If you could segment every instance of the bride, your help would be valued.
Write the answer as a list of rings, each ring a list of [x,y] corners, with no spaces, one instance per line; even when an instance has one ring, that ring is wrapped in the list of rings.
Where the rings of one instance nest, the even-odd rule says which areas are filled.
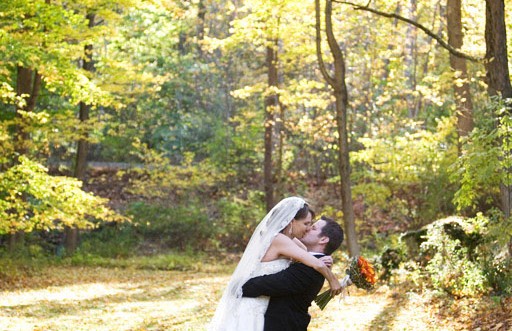
[[[247,298],[242,296],[242,285],[251,278],[262,275],[276,273],[288,267],[292,260],[304,263],[322,274],[328,281],[333,294],[339,294],[341,290],[340,283],[327,266],[320,260],[308,253],[305,248],[297,239],[304,236],[311,226],[314,214],[303,199],[296,197],[289,197],[279,202],[264,218],[258,225],[251,238],[238,265],[235,270],[221,299],[211,322],[206,329],[210,331],[235,331],[239,330],[248,331],[262,331],[264,324],[264,315],[269,301],[269,297]]]

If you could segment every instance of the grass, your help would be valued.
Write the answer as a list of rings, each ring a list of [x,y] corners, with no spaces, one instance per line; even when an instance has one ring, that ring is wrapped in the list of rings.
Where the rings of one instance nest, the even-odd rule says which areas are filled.
[[[92,260],[80,266],[76,260],[37,268],[26,274],[21,271],[9,282],[0,283],[0,331],[66,330],[129,330],[133,331],[150,330],[202,330],[213,314],[217,303],[235,265],[231,263],[225,264],[201,256],[185,263],[175,254],[168,256],[143,257],[124,260]],[[350,295],[331,301],[323,312],[313,305],[310,310],[312,320],[309,331],[356,330],[472,330],[477,329],[503,331],[512,326],[512,320],[507,309],[511,302],[500,303],[486,298],[464,299],[456,300],[427,292],[417,293],[402,284],[391,287],[384,285],[371,294],[355,289],[350,289]],[[181,270],[166,270],[172,261],[183,263]]]

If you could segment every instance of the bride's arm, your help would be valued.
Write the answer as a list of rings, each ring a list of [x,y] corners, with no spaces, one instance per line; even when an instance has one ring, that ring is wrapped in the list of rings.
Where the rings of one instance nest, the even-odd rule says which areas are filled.
[[[323,275],[329,283],[331,290],[334,295],[340,294],[342,289],[338,280],[328,267],[320,260],[312,255],[302,248],[297,245],[293,240],[282,234],[278,234],[271,243],[271,247],[274,252],[300,262],[314,269]]]
[[[324,256],[319,258],[327,267],[331,268],[333,264],[333,259],[330,255],[326,255]],[[297,238],[292,238],[293,242],[306,251],[307,251],[307,247]]]

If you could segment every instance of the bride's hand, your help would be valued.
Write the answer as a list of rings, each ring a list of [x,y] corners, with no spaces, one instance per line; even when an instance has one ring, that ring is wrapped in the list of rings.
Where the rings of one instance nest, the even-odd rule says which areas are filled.
[[[333,260],[332,256],[328,255],[318,258],[329,268],[331,268],[333,264]]]

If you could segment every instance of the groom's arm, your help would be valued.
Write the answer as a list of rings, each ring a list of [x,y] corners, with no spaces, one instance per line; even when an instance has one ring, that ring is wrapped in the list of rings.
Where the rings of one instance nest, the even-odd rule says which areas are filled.
[[[313,269],[301,263],[293,263],[290,267],[275,274],[272,274],[256,277],[249,280],[243,285],[242,289],[244,297],[257,297],[263,295],[275,297],[280,296],[286,296],[303,293],[313,282],[323,282],[324,279],[322,275]]]

